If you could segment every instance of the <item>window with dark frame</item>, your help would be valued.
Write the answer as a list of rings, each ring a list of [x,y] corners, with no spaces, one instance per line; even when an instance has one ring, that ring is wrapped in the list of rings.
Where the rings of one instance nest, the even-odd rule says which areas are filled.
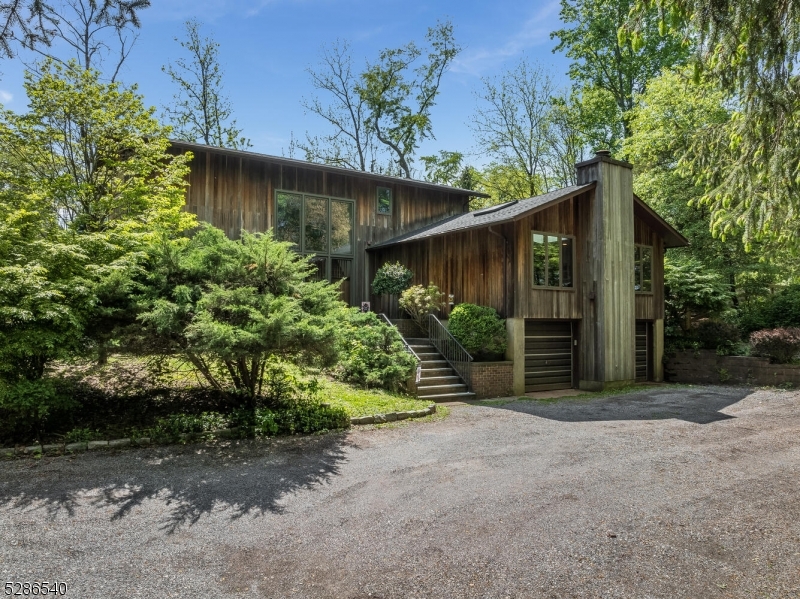
[[[574,237],[560,234],[532,231],[532,283],[533,287],[554,288],[573,288],[574,268]]]
[[[348,200],[293,192],[275,191],[275,221],[274,234],[276,240],[291,242],[299,253],[314,256],[311,261],[315,269],[311,276],[312,280],[342,281],[342,299],[349,303],[354,241],[354,224],[355,202]]]
[[[392,189],[384,187],[377,187],[377,194],[376,213],[382,215],[392,215]]]
[[[636,292],[647,293],[652,292],[652,260],[653,250],[652,246],[639,245],[635,245],[634,252],[634,283]]]

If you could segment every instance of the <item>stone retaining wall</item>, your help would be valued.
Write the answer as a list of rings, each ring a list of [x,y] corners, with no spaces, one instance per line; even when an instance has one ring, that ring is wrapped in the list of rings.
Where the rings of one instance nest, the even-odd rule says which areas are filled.
[[[513,361],[497,361],[495,362],[472,362],[471,373],[471,382],[472,390],[476,395],[477,399],[482,399],[502,397],[508,397],[514,395],[513,390]]]
[[[800,388],[800,365],[791,365],[771,364],[767,358],[736,356],[719,356],[712,350],[678,352],[668,360],[665,366],[666,381],[679,383],[744,384],[772,386],[785,386],[789,384]]]

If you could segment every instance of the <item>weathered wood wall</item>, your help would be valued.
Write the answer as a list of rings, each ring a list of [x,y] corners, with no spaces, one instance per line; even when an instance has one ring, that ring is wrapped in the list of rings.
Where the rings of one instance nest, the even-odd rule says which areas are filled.
[[[652,263],[652,293],[640,292],[635,293],[635,319],[640,320],[655,320],[664,318],[664,256],[665,252],[663,239],[650,227],[640,219],[634,218],[634,240],[636,244],[653,246]]]
[[[223,229],[232,238],[238,237],[242,229],[252,232],[262,232],[274,226],[275,190],[288,191],[355,200],[355,242],[350,296],[352,305],[359,305],[361,301],[369,299],[368,257],[365,251],[369,244],[383,241],[467,210],[469,197],[464,194],[406,184],[399,181],[379,181],[366,174],[331,172],[313,166],[301,167],[270,160],[266,157],[248,157],[217,150],[204,151],[192,148],[193,155],[187,195],[187,210],[196,214],[199,219]],[[391,215],[379,215],[376,211],[377,186],[392,188],[393,210]]]

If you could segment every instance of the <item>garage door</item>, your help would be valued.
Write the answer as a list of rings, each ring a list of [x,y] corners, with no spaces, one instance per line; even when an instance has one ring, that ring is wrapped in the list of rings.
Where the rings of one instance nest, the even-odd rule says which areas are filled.
[[[649,351],[650,345],[648,335],[648,322],[644,321],[636,321],[635,346],[635,357],[636,381],[645,381],[649,380],[648,366],[649,364]]]
[[[525,392],[572,388],[573,359],[573,338],[572,323],[568,321],[544,321],[526,320],[525,327]]]

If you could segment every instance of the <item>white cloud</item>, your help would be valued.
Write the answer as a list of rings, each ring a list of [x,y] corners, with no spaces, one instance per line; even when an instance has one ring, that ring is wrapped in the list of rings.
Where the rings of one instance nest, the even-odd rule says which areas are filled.
[[[558,14],[560,6],[559,0],[552,0],[527,19],[517,32],[507,36],[502,44],[490,47],[467,48],[454,62],[452,71],[478,76],[498,65],[508,59],[522,54],[526,49],[550,42],[550,33],[555,27],[558,21]]]
[[[11,102],[13,99],[13,94],[4,90],[0,90],[0,103],[6,104]]]

